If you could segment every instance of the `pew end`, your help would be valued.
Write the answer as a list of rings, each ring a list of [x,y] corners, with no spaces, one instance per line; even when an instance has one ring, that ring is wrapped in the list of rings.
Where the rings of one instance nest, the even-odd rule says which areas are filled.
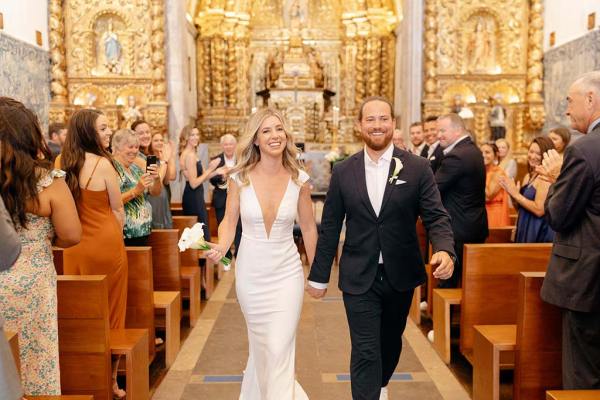
[[[179,292],[169,292],[164,291],[160,292],[154,292],[154,303],[155,309],[164,311],[165,345],[165,363],[167,368],[169,368],[175,360],[180,348],[180,331],[181,309],[181,301]]]
[[[436,351],[444,363],[449,364],[451,356],[450,348],[451,306],[461,304],[462,298],[462,293],[461,289],[435,289],[433,292],[433,321],[434,339],[433,346]]]
[[[112,355],[121,355],[125,357],[126,382],[127,400],[145,400],[149,399],[149,395],[148,348],[148,331],[145,329],[112,329],[110,332],[110,344]]]
[[[552,390],[546,392],[546,400],[596,400],[600,399],[600,390]]]

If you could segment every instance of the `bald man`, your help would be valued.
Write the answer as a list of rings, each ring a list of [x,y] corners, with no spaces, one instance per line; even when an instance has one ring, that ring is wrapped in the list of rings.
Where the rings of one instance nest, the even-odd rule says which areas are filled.
[[[565,149],[564,161],[556,182],[550,187],[545,204],[545,217],[556,234],[549,264],[541,292],[542,299],[561,308],[563,313],[562,330],[562,375],[563,387],[568,390],[585,389],[600,389],[600,71],[595,71],[583,75],[574,82],[567,93],[567,113],[571,121],[571,127],[585,135]]]

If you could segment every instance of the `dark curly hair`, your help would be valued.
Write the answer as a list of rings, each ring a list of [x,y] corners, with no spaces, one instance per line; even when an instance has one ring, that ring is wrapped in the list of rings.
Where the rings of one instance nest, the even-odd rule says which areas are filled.
[[[79,197],[81,193],[79,180],[79,176],[85,160],[85,153],[88,152],[105,158],[112,162],[113,159],[111,155],[103,146],[96,129],[96,122],[99,116],[103,115],[100,111],[92,109],[79,109],[71,117],[68,126],[67,136],[62,149],[61,158],[61,167],[66,173],[66,181],[71,192],[76,201]]]
[[[27,208],[32,206],[35,211],[39,206],[37,185],[39,180],[52,169],[51,154],[45,142],[38,119],[34,113],[18,101],[7,97],[0,97],[0,187],[1,195],[13,223],[26,228],[26,218]]]

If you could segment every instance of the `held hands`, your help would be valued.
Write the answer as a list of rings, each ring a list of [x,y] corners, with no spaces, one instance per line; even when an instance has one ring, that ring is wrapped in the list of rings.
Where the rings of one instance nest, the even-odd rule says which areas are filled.
[[[448,253],[444,251],[438,251],[431,256],[430,263],[433,266],[437,266],[433,273],[433,276],[438,279],[442,279],[444,280],[449,279],[452,275],[454,268],[454,263],[452,259]]]
[[[309,295],[315,299],[319,299],[324,297],[327,291],[327,289],[319,289],[312,287],[307,281],[306,285],[305,290]]]
[[[561,170],[563,159],[560,155],[555,149],[552,149],[543,154],[543,158],[542,165],[536,167],[535,171],[539,174],[540,178],[550,183],[556,182]]]

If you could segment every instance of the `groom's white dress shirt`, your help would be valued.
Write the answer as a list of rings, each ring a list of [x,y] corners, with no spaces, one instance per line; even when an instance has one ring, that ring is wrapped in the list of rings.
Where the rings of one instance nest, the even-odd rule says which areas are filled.
[[[391,143],[376,163],[369,156],[365,146],[364,153],[365,174],[368,196],[372,206],[377,216],[379,215],[387,182],[390,165],[393,155],[394,146]],[[329,284],[310,281],[307,282],[316,289],[326,289]],[[383,260],[382,254],[380,251],[379,258],[379,263],[382,264]]]

